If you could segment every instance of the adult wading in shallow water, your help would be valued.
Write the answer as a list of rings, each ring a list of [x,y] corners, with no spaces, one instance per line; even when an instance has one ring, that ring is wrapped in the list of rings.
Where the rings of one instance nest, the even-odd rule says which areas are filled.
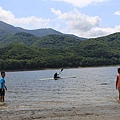
[[[120,68],[118,68],[118,73],[116,81],[116,89],[118,90],[119,94],[119,102],[120,100]]]
[[[5,90],[6,89],[7,91],[7,87],[5,85],[5,81],[4,76],[5,78],[5,72],[3,71],[1,72],[0,85],[0,102],[4,102]]]

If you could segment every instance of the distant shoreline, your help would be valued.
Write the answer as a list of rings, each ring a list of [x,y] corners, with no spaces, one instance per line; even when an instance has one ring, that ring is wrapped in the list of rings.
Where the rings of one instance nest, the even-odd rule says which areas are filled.
[[[0,70],[0,71],[13,72],[26,71],[33,71],[46,70],[53,70],[57,69],[55,70],[61,69],[59,70],[64,69],[71,69],[84,68],[91,68],[104,67],[111,67],[120,66],[120,65],[110,65],[106,66],[93,66],[79,67],[67,67],[63,68],[65,67],[57,68],[48,68],[34,69],[25,69],[11,70]]]

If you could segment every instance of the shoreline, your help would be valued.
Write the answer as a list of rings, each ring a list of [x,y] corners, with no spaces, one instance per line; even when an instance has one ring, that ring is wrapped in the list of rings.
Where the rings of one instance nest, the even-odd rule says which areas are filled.
[[[115,67],[120,66],[120,65],[110,65],[106,66],[102,65],[104,66],[93,66],[79,67],[68,67],[54,68],[48,68],[34,69],[25,69],[11,70],[2,70],[0,71],[11,72],[17,72],[24,71],[22,72],[27,71],[34,71],[47,70],[54,70],[57,69],[55,70],[61,69],[59,70],[64,69],[75,69],[79,68],[77,69],[82,68],[95,68],[102,67],[100,68],[105,67]]]

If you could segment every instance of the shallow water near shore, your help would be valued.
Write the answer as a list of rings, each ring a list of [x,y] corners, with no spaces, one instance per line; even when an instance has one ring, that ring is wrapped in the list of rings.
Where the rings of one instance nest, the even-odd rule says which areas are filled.
[[[66,107],[89,106],[102,105],[108,105],[113,104],[117,101],[118,97],[117,98],[118,93],[115,88],[116,77],[117,73],[117,68],[120,66],[114,66],[110,67],[100,67],[80,68],[68,69],[64,69],[60,75],[63,79],[54,80],[52,79],[48,79],[44,80],[42,79],[48,78],[52,78],[55,72],[59,73],[60,69],[45,70],[31,71],[8,72],[6,72],[6,76],[5,78],[8,91],[6,91],[5,101],[5,105],[0,105],[0,110],[21,110],[40,109],[51,108]],[[74,76],[76,77],[70,78],[65,76]]]

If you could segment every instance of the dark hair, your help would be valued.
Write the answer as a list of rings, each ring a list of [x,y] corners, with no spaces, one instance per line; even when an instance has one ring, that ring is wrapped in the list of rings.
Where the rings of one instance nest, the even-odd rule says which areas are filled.
[[[3,72],[2,70],[1,75],[6,72],[4,70]]]
[[[118,68],[118,73],[120,73],[120,68]]]

